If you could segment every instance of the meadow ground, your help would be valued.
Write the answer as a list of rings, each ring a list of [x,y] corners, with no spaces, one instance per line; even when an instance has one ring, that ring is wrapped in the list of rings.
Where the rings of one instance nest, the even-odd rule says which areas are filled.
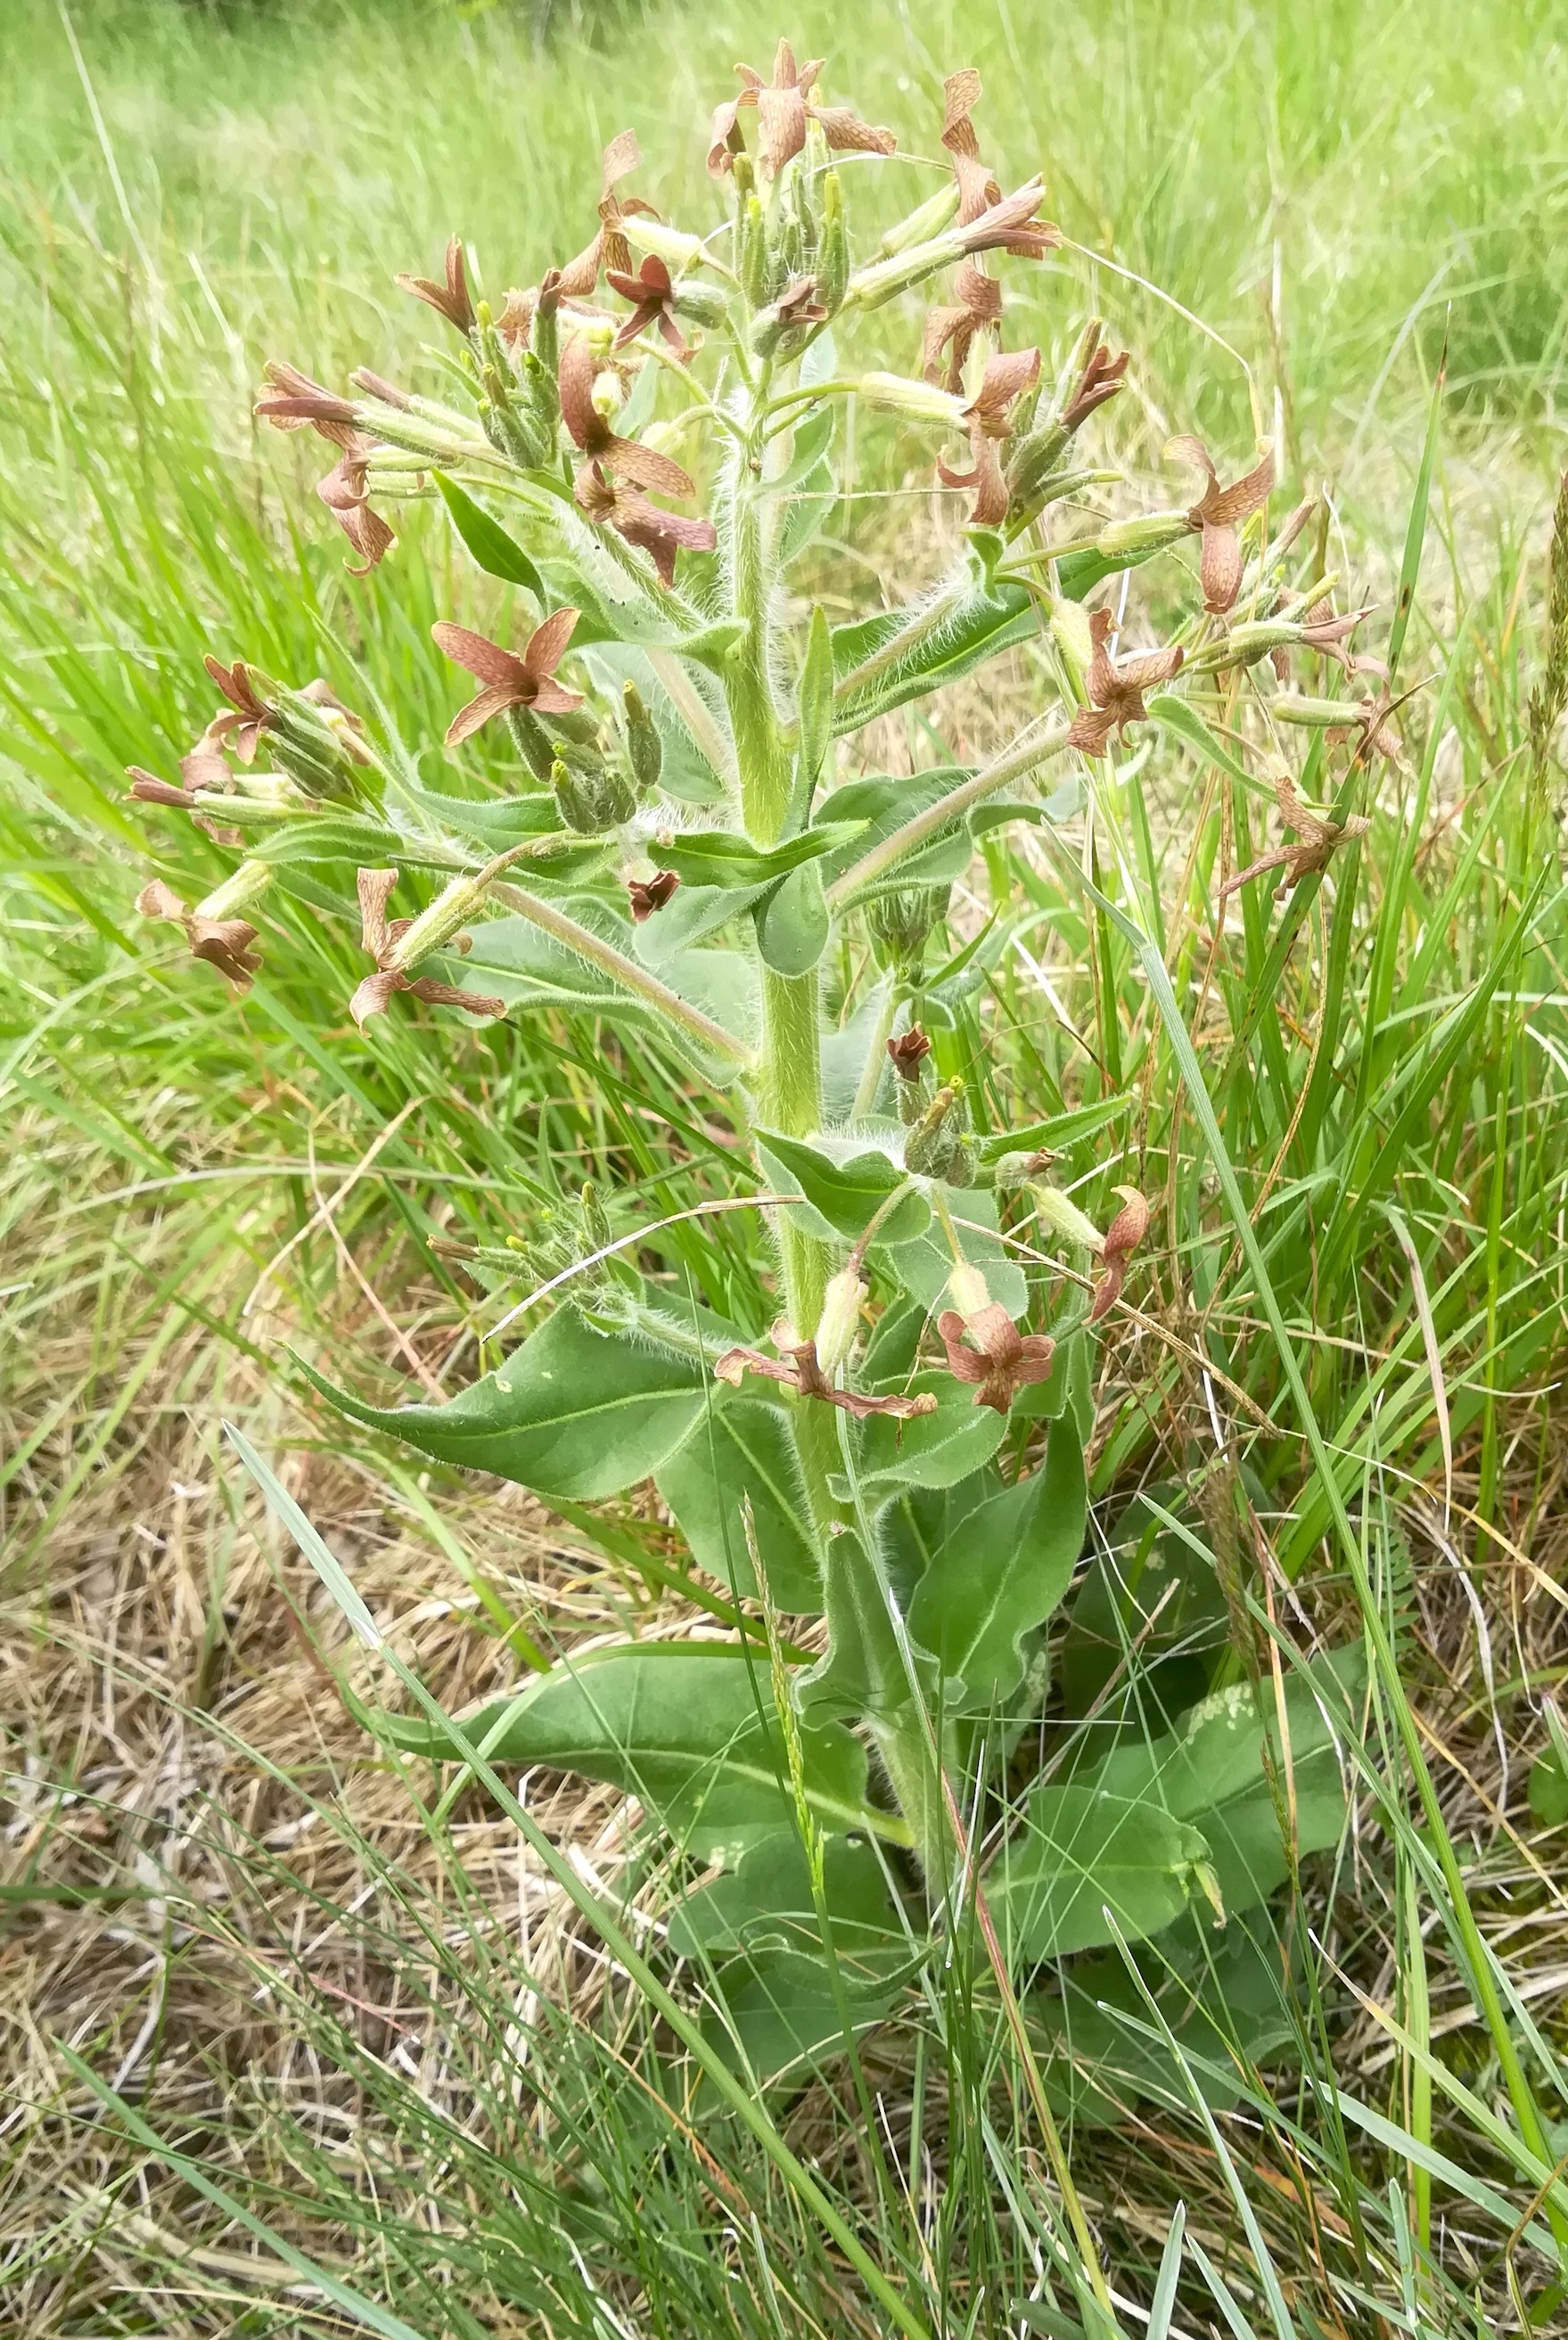
[[[201,655],[238,656],[342,694],[422,749],[452,712],[432,617],[485,613],[471,571],[429,512],[369,580],[348,577],[294,443],[267,438],[249,411],[265,358],[331,381],[364,362],[394,375],[426,338],[395,269],[429,270],[455,226],[497,290],[582,243],[603,141],[636,127],[660,204],[688,216],[704,201],[704,126],[738,55],[763,64],[779,27],[753,10],[14,0],[0,13],[0,2313],[27,2335],[879,2329],[839,2257],[749,2140],[718,2129],[650,2143],[645,2082],[664,2049],[557,1889],[479,1800],[439,1817],[369,1760],[333,1674],[359,1665],[314,1576],[247,1493],[221,1424],[236,1420],[307,1506],[401,1651],[453,1703],[509,1678],[521,1651],[683,1612],[656,1576],[516,1491],[455,1485],[370,1443],[346,1450],[293,1372],[291,1345],[382,1388],[461,1368],[474,1295],[427,1250],[490,1193],[527,1209],[543,1154],[611,1145],[662,1194],[662,1131],[634,1121],[590,1029],[543,1016],[481,1046],[412,1019],[347,1025],[348,957],[303,917],[243,1009],[133,915],[150,857],[199,886],[208,849],[153,828],[124,798],[127,764],[163,769],[207,718]],[[990,149],[1044,171],[1067,243],[1019,295],[1018,331],[1058,356],[1091,310],[1138,354],[1115,455],[1146,482],[1174,430],[1243,452],[1265,434],[1293,481],[1329,488],[1326,546],[1347,591],[1394,600],[1413,504],[1431,483],[1406,674],[1409,764],[1380,785],[1355,883],[1280,965],[1236,907],[1222,967],[1199,914],[1223,837],[1195,768],[1149,772],[1150,820],[1128,828],[1125,878],[1156,919],[1300,1338],[1375,1597],[1398,1631],[1410,1710],[1480,1931],[1466,1937],[1430,1898],[1433,1830],[1416,1824],[1389,1714],[1370,1723],[1359,1825],[1310,1914],[1331,2002],[1274,2103],[1212,2127],[1147,2110],[1073,2151],[1082,2196],[1131,2330],[1142,2328],[1177,2201],[1230,2305],[1184,2274],[1180,2325],[1244,2333],[1562,2329],[1541,2219],[1568,2216],[1562,1810],[1541,1760],[1568,1662],[1564,1418],[1558,1390],[1568,1296],[1559,763],[1534,797],[1527,699],[1543,661],[1546,546],[1563,447],[1568,55],[1555,10],[1434,5],[806,7],[788,29],[873,121],[925,109],[972,62],[986,81]],[[1028,2203],[1049,2189],[992,2030],[944,2033],[946,2062],[893,2026],[878,2045],[895,2201],[821,2088],[788,2114],[935,2332],[1067,2328],[1028,2308],[1044,2283]],[[1004,978],[1028,1074],[1072,1103],[1081,1093],[1040,997],[1159,1102],[1184,1069],[1153,1039],[1138,970],[1073,921],[1042,867],[1039,936]],[[868,439],[842,509],[868,607],[891,562],[924,566],[956,527],[913,438]],[[545,1783],[532,1809],[599,1880],[654,1919],[659,1880],[631,1868],[610,1792]],[[1271,1334],[1171,1205],[1235,1373],[1266,1412],[1280,1391]],[[1283,1483],[1277,1537],[1314,1629],[1350,1597],[1305,1473]],[[1108,1504],[1143,1453],[1136,1350],[1100,1391],[1096,1495]],[[1033,681],[1020,658],[999,699],[957,694],[955,749],[985,748]],[[1519,2142],[1487,1993],[1516,2041],[1546,2163]],[[713,1143],[710,1101],[671,1090],[665,1116],[693,1165]],[[890,310],[888,362],[912,366],[912,318]],[[1312,2076],[1335,2076],[1360,2127],[1325,2110]]]

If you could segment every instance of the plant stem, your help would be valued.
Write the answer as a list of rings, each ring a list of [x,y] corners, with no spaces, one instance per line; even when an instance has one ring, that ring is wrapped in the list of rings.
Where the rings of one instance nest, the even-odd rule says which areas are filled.
[[[660,1016],[729,1063],[741,1067],[750,1063],[750,1055],[744,1043],[702,1013],[614,947],[545,901],[508,882],[497,882],[490,888],[494,898],[550,935],[580,957],[600,968],[621,987],[658,1009]]]
[[[1001,756],[899,828],[855,864],[828,891],[829,909],[841,910],[860,889],[875,882],[899,861],[984,798],[1060,752],[1066,747],[1070,722],[1064,717],[1047,724],[1032,726]]]

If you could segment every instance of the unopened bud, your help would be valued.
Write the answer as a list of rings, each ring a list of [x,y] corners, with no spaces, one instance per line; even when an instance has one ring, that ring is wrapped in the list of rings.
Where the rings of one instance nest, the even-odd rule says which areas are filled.
[[[601,420],[612,422],[620,412],[624,402],[624,392],[620,377],[612,368],[605,368],[594,376],[591,392],[591,404]]]
[[[764,308],[769,297],[769,271],[766,223],[760,202],[754,193],[743,197],[739,231],[739,273],[743,291],[754,308]]]
[[[730,304],[724,293],[717,287],[690,280],[683,280],[675,285],[671,297],[671,304],[678,313],[701,326],[711,329],[722,324]]]
[[[1158,511],[1107,525],[1097,539],[1097,550],[1108,559],[1130,555],[1136,560],[1145,559],[1177,541],[1192,531],[1186,511]]]
[[[859,1327],[861,1309],[868,1294],[868,1287],[848,1267],[831,1279],[827,1289],[816,1337],[817,1356],[822,1372],[830,1377],[849,1356]]]
[[[551,784],[555,752],[553,745],[541,720],[530,708],[513,707],[506,710],[506,719],[514,744],[534,778],[546,787]]]
[[[946,917],[950,895],[949,886],[902,887],[873,897],[867,907],[867,921],[877,962],[882,967],[909,971],[918,967],[934,927]]]
[[[877,372],[859,377],[854,387],[863,402],[875,411],[898,413],[914,420],[942,424],[955,430],[958,429],[964,407],[961,399],[937,385],[889,373]]]
[[[555,373],[536,348],[531,348],[523,354],[521,369],[520,410],[544,451],[540,462],[547,461],[554,444],[561,414]],[[539,338],[536,322],[535,342]]]
[[[1323,729],[1358,727],[1365,720],[1365,707],[1358,702],[1348,703],[1281,694],[1268,701],[1269,715],[1299,727]]]
[[[558,753],[551,770],[551,785],[565,825],[581,835],[601,835],[630,819],[636,808],[636,793],[627,775],[600,759],[567,763]]]
[[[486,889],[471,877],[460,877],[450,881],[433,903],[417,916],[389,950],[383,963],[388,971],[406,972],[426,957],[452,940],[482,904]]]
[[[662,741],[660,732],[633,680],[628,678],[623,685],[623,703],[628,751],[634,778],[640,790],[650,790],[658,785],[662,768]]]
[[[1097,1255],[1104,1250],[1103,1239],[1099,1231],[1080,1209],[1060,1190],[1043,1184],[1033,1188],[1040,1220],[1048,1228],[1066,1240]]]

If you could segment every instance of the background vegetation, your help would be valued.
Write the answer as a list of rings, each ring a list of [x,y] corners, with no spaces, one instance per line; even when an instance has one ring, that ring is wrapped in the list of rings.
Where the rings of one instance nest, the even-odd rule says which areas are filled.
[[[432,515],[412,514],[382,571],[362,584],[286,441],[263,441],[249,417],[263,360],[337,380],[351,362],[398,373],[426,337],[393,270],[429,267],[455,226],[493,289],[531,281],[585,236],[603,141],[628,123],[650,164],[643,183],[689,219],[733,57],[765,63],[779,28],[832,64],[866,116],[932,124],[941,74],[961,62],[987,80],[987,150],[1020,177],[1040,162],[1071,243],[1017,289],[1018,337],[1064,350],[1090,308],[1136,353],[1116,451],[1156,472],[1169,432],[1278,436],[1293,481],[1326,481],[1346,591],[1395,597],[1441,352],[1449,336],[1406,679],[1409,773],[1390,772],[1355,876],[1328,889],[1281,966],[1258,919],[1235,905],[1211,972],[1215,898],[1236,816],[1204,768],[1164,751],[1122,807],[1128,894],[1164,923],[1169,961],[1353,1522],[1480,1931],[1444,1899],[1431,1822],[1411,1802],[1400,1723],[1374,1713],[1343,1863],[1302,1908],[1326,2011],[1306,1996],[1297,2057],[1275,2093],[1215,2126],[1169,2111],[1071,2140],[1077,2180],[1128,2325],[1159,2312],[1156,2268],[1183,2203],[1182,2328],[1315,2332],[1550,2325],[1563,2308],[1541,2222],[1563,2182],[1520,2143],[1489,1989],[1552,2156],[1568,2153],[1562,1980],[1567,1921],[1543,1702],[1564,1662],[1563,1081],[1568,1076],[1554,813],[1527,819],[1545,551],[1562,436],[1567,51],[1550,7],[810,7],[782,29],[771,15],[12,3],[0,24],[0,1057],[12,1172],[4,1195],[7,2103],[0,2107],[2,2295],[20,2330],[497,2333],[880,2328],[774,2160],[739,2136],[669,2130],[631,2074],[672,2088],[657,2036],[513,1833],[486,1805],[437,1818],[366,1760],[329,1686],[354,1661],[293,1548],[273,1539],[220,1441],[226,1415],[282,1465],[397,1647],[446,1699],[507,1680],[531,1648],[669,1616],[655,1521],[630,1519],[619,1560],[510,1491],[452,1490],[306,1410],[283,1354],[284,1336],[386,1391],[412,1373],[461,1377],[474,1296],[432,1261],[423,1236],[454,1223],[527,1218],[546,1151],[646,1181],[652,1202],[700,1192],[714,1102],[670,1086],[666,1117],[638,1122],[588,1028],[538,1017],[475,1039],[405,1017],[360,1038],[343,1016],[350,955],[295,913],[240,1010],[129,909],[151,854],[174,879],[220,866],[124,804],[122,768],[164,768],[209,712],[201,654],[314,674],[418,749],[441,736],[452,687],[428,639],[436,615],[491,616]],[[792,2145],[876,2239],[923,2329],[1065,2329],[1051,2301],[1051,2176],[983,1997],[955,1977],[949,2002],[879,2043],[871,2068],[880,2141],[816,2090],[788,2114]],[[998,980],[1022,1093],[1070,1104],[1141,1080],[1157,1120],[1181,1071],[1115,938],[1086,929],[1047,869],[1034,873],[1039,927]],[[1275,1338],[1206,1215],[1215,1197],[1179,1174],[1151,1305],[1212,1304],[1234,1375],[1290,1435],[1265,1448],[1272,1555],[1301,1581],[1301,1631],[1358,1615]],[[1156,1355],[1122,1353],[1099,1392],[1097,1491],[1103,1527],[1133,1474],[1173,1466],[1201,1481],[1203,1392],[1167,1389],[1150,1433]],[[867,441],[836,528],[854,539],[864,607],[888,561],[932,563],[956,522],[897,432]],[[541,1782],[530,1808],[600,1879],[656,1911],[659,1881],[630,1868],[610,1796]],[[755,1273],[738,1235],[693,1236],[684,1263],[712,1287]],[[955,694],[949,744],[983,747],[1007,709]],[[73,2056],[115,2086],[130,2112],[106,2117]],[[908,365],[913,325],[888,313],[888,359]],[[1249,1593],[1289,1608],[1263,1561]]]

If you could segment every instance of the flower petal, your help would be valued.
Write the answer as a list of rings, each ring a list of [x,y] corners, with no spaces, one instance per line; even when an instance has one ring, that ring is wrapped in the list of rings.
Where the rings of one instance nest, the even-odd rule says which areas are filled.
[[[537,695],[531,684],[525,681],[521,684],[497,684],[485,687],[454,717],[445,736],[445,744],[451,748],[461,744],[497,715],[514,706],[536,701]]]
[[[373,958],[379,959],[388,944],[386,907],[398,878],[395,868],[361,868],[356,872],[356,885],[362,921],[361,945]]]
[[[521,688],[530,679],[531,668],[528,657],[521,659],[476,632],[450,621],[441,620],[432,625],[432,637],[444,654],[486,685]],[[530,644],[530,652],[545,629],[539,629]],[[570,613],[575,623],[576,611]]]

